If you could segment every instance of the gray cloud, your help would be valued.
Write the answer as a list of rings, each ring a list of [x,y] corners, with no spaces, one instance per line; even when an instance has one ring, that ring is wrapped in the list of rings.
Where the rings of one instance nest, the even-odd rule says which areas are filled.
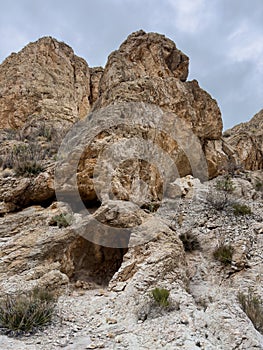
[[[139,29],[163,33],[176,42],[177,47],[190,56],[190,74],[189,79],[197,79],[202,87],[208,91],[218,102],[222,112],[225,129],[248,119],[263,107],[263,86],[262,82],[263,68],[263,29],[262,25],[263,11],[263,0],[163,0],[99,0],[95,1],[79,0],[72,2],[57,0],[36,1],[32,0],[12,0],[1,4],[0,21],[0,62],[12,52],[19,50],[29,42],[37,40],[41,36],[50,35],[71,45],[77,54],[85,58],[90,66],[104,65],[110,52],[118,48],[122,41],[132,32]]]

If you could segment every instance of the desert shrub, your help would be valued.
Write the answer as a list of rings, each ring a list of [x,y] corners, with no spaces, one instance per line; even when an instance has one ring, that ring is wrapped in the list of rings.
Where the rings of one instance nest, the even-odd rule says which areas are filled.
[[[151,294],[156,303],[160,306],[165,307],[169,306],[169,302],[168,300],[170,292],[166,289],[163,288],[161,289],[157,287],[151,291]]]
[[[58,215],[52,217],[49,223],[49,225],[54,226],[58,226],[59,228],[66,227],[70,226],[72,224],[73,218],[71,214],[67,213],[62,213]]]
[[[41,289],[36,289],[31,292],[26,294],[21,293],[15,296],[11,295],[7,295],[0,300],[0,326],[5,332],[14,334],[28,332],[33,332],[51,322],[52,316],[53,316],[56,304],[56,299],[52,293]]]
[[[230,245],[221,244],[221,245],[214,250],[213,255],[215,259],[219,261],[225,265],[227,265],[231,264],[234,250],[232,246]]]
[[[238,300],[243,310],[252,322],[254,326],[259,332],[263,334],[263,302],[261,298],[253,294],[251,289],[247,295],[241,292],[238,295]]]
[[[234,184],[230,176],[229,175],[225,175],[223,180],[218,180],[216,183],[216,188],[217,190],[229,193],[233,192],[235,188]]]
[[[190,232],[188,231],[179,236],[179,237],[183,244],[184,248],[184,250],[190,252],[195,250],[199,250],[201,249],[200,244],[196,236]]]
[[[256,192],[257,191],[263,191],[263,183],[261,181],[257,181],[255,185]]]
[[[30,175],[36,175],[43,171],[43,167],[40,161],[45,158],[44,152],[41,148],[37,143],[32,143],[30,144],[20,144],[14,146],[10,153],[6,154],[3,163],[3,168],[10,168],[14,170],[17,176]]]
[[[252,213],[250,208],[249,206],[238,203],[233,203],[232,206],[234,210],[234,214],[237,215],[250,215]]]
[[[224,193],[219,192],[211,191],[207,194],[206,201],[209,205],[217,210],[221,211],[222,210],[227,206],[229,205],[230,201],[228,194],[229,193],[223,192]]]
[[[208,194],[206,198],[206,200],[209,205],[217,210],[222,210],[230,204],[230,195],[234,190],[235,188],[232,180],[230,176],[226,175],[222,180],[218,180],[215,185],[216,192],[215,190],[211,190]]]
[[[235,176],[235,174],[240,172],[244,170],[242,165],[241,164],[237,164],[233,159],[226,164],[220,170],[224,172],[228,175]]]

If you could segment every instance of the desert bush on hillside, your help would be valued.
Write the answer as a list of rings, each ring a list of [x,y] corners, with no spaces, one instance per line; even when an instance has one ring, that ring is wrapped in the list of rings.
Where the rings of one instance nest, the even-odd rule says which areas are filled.
[[[232,204],[232,206],[234,210],[234,214],[237,215],[250,215],[252,212],[250,207],[246,205],[238,203],[239,202],[236,202]]]
[[[219,211],[221,211],[223,210],[229,205],[230,201],[229,197],[227,193],[222,193],[214,191],[210,191],[207,196],[206,198],[206,202],[213,208],[214,208]]]
[[[216,183],[216,189],[220,191],[222,191],[226,193],[232,193],[234,191],[235,187],[233,182],[230,176],[228,175],[226,175],[222,180],[218,180]]]
[[[232,258],[234,250],[232,246],[231,245],[227,245],[222,243],[214,250],[213,254],[214,258],[222,263],[222,264],[227,265],[231,264],[232,262]]]
[[[50,159],[54,161],[61,143],[66,132],[66,128],[64,129],[56,127],[46,124],[46,122],[40,118],[32,116],[30,121],[24,125],[22,129],[15,130],[13,129],[5,129],[0,135],[0,141],[13,141],[11,147],[0,155],[0,166],[4,169],[9,168],[14,170],[17,176],[33,176],[38,174],[43,171],[43,166],[44,162]]]
[[[228,206],[229,206],[231,202],[230,197],[231,193],[235,190],[234,184],[230,176],[226,175],[222,180],[218,180],[215,185],[215,189],[210,191],[207,196],[206,198],[206,202],[212,207],[219,211],[223,210]]]
[[[49,223],[49,225],[54,226],[58,226],[59,228],[66,227],[70,226],[72,224],[73,220],[73,218],[71,214],[67,213],[62,213],[52,217]]]
[[[151,294],[156,303],[160,306],[165,307],[169,306],[169,302],[168,300],[170,292],[166,289],[163,288],[161,289],[157,287],[151,291]]]
[[[35,143],[27,144],[24,143],[16,145],[12,148],[11,152],[6,154],[3,160],[3,164],[2,165],[3,169],[9,168],[14,170],[17,176],[30,175],[36,175],[43,171],[43,167],[41,162],[45,157],[44,151],[39,144]]]
[[[0,328],[6,333],[16,335],[22,333],[32,333],[50,323],[56,306],[56,297],[49,291],[36,288],[32,292],[25,294],[21,293],[17,295],[7,295],[0,300]]]
[[[253,294],[251,290],[250,289],[247,295],[241,292],[238,295],[238,300],[243,310],[252,322],[255,328],[262,334],[263,334],[263,300],[259,297]]]
[[[184,248],[185,251],[190,252],[196,250],[200,250],[201,248],[200,244],[196,236],[190,232],[188,231],[186,232],[181,234],[179,237],[183,244]]]

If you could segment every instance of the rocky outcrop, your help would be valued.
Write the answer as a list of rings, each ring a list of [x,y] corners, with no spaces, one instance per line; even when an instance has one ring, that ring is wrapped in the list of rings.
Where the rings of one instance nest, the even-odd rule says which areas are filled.
[[[105,68],[88,68],[85,61],[75,56],[71,48],[51,38],[44,38],[28,46],[19,53],[11,55],[0,67],[0,113],[3,128],[0,132],[0,164],[2,168],[0,182],[0,295],[31,291],[37,286],[64,293],[59,299],[60,321],[31,338],[21,338],[19,346],[0,335],[4,348],[35,349],[79,349],[84,348],[129,349],[204,349],[211,350],[240,349],[262,349],[263,337],[243,311],[238,300],[238,291],[261,298],[263,281],[262,270],[263,227],[262,222],[262,172],[241,171],[233,177],[233,191],[224,195],[224,207],[218,210],[217,203],[221,198],[216,185],[218,180],[227,181],[223,178],[206,181],[209,176],[214,178],[230,158],[237,163],[235,151],[247,168],[262,169],[262,111],[247,124],[238,126],[221,137],[222,122],[217,102],[194,81],[187,83],[188,57],[178,50],[173,42],[161,35],[140,31],[133,34],[111,55]],[[170,292],[168,309],[157,306],[151,298],[151,292],[155,287],[166,288]],[[222,244],[233,246],[233,255],[226,266],[214,258],[214,250]],[[249,206],[246,215],[235,216],[233,204]],[[81,119],[70,132],[64,137],[67,126]],[[187,248],[185,238],[196,244],[193,250]],[[83,119],[91,108],[90,117]],[[57,152],[63,138],[63,147]]]
[[[236,155],[238,156],[240,165],[244,166],[245,169],[252,170],[256,170],[263,169],[263,110],[262,110],[254,116],[249,122],[239,124],[228,130],[224,132],[224,139],[228,144],[232,146]]]
[[[88,147],[83,147],[77,172],[79,191],[83,200],[87,201],[96,199],[105,200],[95,191],[94,180],[94,171],[100,154],[108,149],[112,149],[112,157],[117,157],[121,154],[122,164],[119,164],[112,179],[112,195],[119,199],[126,200],[134,196],[133,190],[135,182],[145,183],[144,189],[140,187],[141,202],[144,206],[143,196],[149,202],[159,201],[162,197],[162,182],[155,166],[149,164],[151,160],[142,159],[138,168],[138,161],[133,157],[132,146],[126,155],[126,163],[123,156],[125,147],[113,147],[118,144],[123,145],[133,137],[139,139],[144,143],[153,143],[163,149],[172,160],[176,169],[175,173],[184,176],[190,174],[202,178],[201,174],[196,172],[197,168],[207,171],[206,177],[213,177],[217,175],[220,167],[227,161],[229,155],[224,152],[220,138],[222,131],[222,123],[220,111],[216,102],[209,94],[200,88],[197,81],[187,81],[189,59],[176,46],[173,42],[162,35],[140,31],[130,35],[117,51],[113,52],[109,57],[104,71],[99,68],[91,70],[92,101],[93,105],[91,119],[95,122],[94,129],[99,129],[93,140]],[[68,192],[73,181],[69,171],[72,163],[69,159],[65,161],[69,163],[63,165],[65,173],[69,173],[63,186]],[[91,132],[91,126],[82,126],[87,128],[86,135],[79,136],[88,139]],[[80,143],[72,147],[74,156],[79,153]],[[200,161],[203,155],[207,157],[208,168]],[[122,112],[125,119],[120,120],[118,126],[115,122]],[[159,119],[151,116],[155,114],[159,116],[163,114]],[[104,159],[110,164],[110,159]],[[214,147],[215,142],[219,144]],[[139,115],[139,120],[135,119]]]
[[[69,46],[50,37],[44,37],[36,42],[29,44],[17,54],[13,53],[0,65],[0,79],[1,83],[0,92],[0,108],[1,124],[0,128],[17,128],[22,126],[29,116],[35,115],[39,115],[43,116],[54,124],[57,121],[65,124],[75,122],[88,114],[90,107],[89,101],[90,91],[90,75],[88,66],[85,60],[75,55],[73,51]]]
[[[222,130],[222,123],[220,111],[216,102],[209,94],[200,88],[197,81],[186,82],[188,71],[189,60],[187,56],[177,49],[175,44],[164,36],[156,33],[146,33],[143,31],[139,31],[130,35],[125,42],[121,45],[119,49],[110,55],[100,82],[100,97],[94,106],[94,110],[110,104],[115,104],[119,102],[138,101],[153,104],[160,106],[163,110],[173,112],[179,117],[187,121],[197,136],[203,139],[216,139],[220,138]]]
[[[234,215],[230,207],[222,211],[215,210],[205,200],[207,191],[213,189],[217,179],[204,184],[188,176],[177,182],[182,198],[178,194],[156,213],[150,213],[123,201],[112,201],[102,206],[92,215],[106,224],[121,228],[134,226],[128,250],[108,248],[93,243],[78,234],[87,225],[82,215],[71,213],[63,203],[55,203],[46,209],[36,206],[0,218],[1,231],[0,236],[0,294],[31,290],[36,286],[58,290],[67,287],[68,293],[64,293],[59,300],[59,308],[62,321],[30,338],[26,337],[20,339],[19,349],[28,350],[28,341],[40,350],[48,348],[53,349],[62,346],[69,350],[84,347],[114,349],[117,345],[121,348],[214,349],[262,349],[263,338],[243,311],[238,301],[238,292],[262,296],[262,199],[253,192],[254,180],[263,174],[247,172],[245,176],[234,179],[235,189],[230,201],[241,201],[250,206],[253,214],[240,217]],[[231,263],[226,266],[214,259],[213,252],[220,243],[231,244],[234,250]],[[166,288],[170,292],[168,308],[159,308],[151,297],[151,292],[155,287]],[[53,217],[61,212],[73,215],[73,222],[70,226],[61,228],[50,225]],[[179,236],[187,232],[199,240],[199,250],[185,251]],[[137,241],[139,234],[150,239],[142,244],[132,246],[132,240]],[[2,344],[6,344],[7,338],[3,337]],[[102,233],[91,231],[93,235]],[[105,282],[110,282],[106,289]]]
[[[94,68],[90,68],[90,84],[91,82],[90,89],[90,96],[89,101],[90,99],[90,103],[92,106],[97,99],[98,99],[99,95],[99,86],[101,78],[103,74],[104,69],[101,67],[92,67]]]

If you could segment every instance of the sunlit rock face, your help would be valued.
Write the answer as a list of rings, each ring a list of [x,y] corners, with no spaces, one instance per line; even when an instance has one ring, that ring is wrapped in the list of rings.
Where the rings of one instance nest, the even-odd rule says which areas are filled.
[[[72,123],[87,115],[90,108],[89,100],[90,92],[90,77],[89,68],[85,60],[75,55],[71,47],[50,37],[44,37],[35,42],[28,45],[17,54],[13,53],[0,65],[0,109],[1,123],[0,128],[17,128],[22,126],[30,115],[45,116],[47,120],[54,122],[59,121],[66,123]]]
[[[228,130],[224,134],[224,139],[233,149],[238,158],[240,164],[244,166],[245,169],[250,170],[258,170],[263,169],[263,110],[261,110],[248,122],[239,124]]]

